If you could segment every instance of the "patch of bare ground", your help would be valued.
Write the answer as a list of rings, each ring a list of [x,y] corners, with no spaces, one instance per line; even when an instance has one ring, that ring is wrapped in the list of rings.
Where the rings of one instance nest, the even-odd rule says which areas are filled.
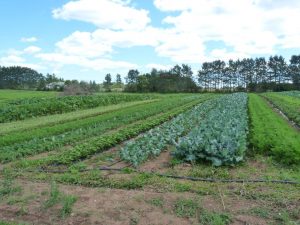
[[[233,221],[232,225],[249,225],[247,224],[252,225],[265,225],[269,224],[263,219],[255,216],[245,215],[239,215],[234,219],[234,223]]]
[[[59,212],[60,208],[56,206],[48,209],[43,209],[41,205],[46,201],[48,196],[41,193],[49,192],[49,184],[43,183],[38,183],[19,181],[19,183],[23,188],[22,195],[26,195],[34,193],[35,197],[22,206],[18,205],[11,205],[0,202],[0,220],[20,222],[26,222],[34,224],[120,224],[132,224],[136,221],[139,224],[191,224],[191,220],[177,217],[173,212],[173,205],[177,198],[184,197],[188,197],[192,198],[193,194],[185,193],[160,193],[132,190],[105,189],[89,188],[78,186],[59,185],[59,190],[64,193],[73,195],[79,197],[73,208],[73,212],[68,218],[64,219],[59,217]],[[162,198],[165,206],[167,207],[161,208],[148,203],[152,198]]]
[[[61,205],[56,205],[48,209],[44,209],[43,205],[49,197],[50,183],[43,183],[24,180],[17,180],[16,183],[22,187],[22,193],[15,196],[23,200],[25,196],[35,195],[25,202],[12,204],[8,204],[7,199],[0,202],[0,220],[20,222],[27,222],[33,224],[106,224],[110,225],[119,224],[140,224],[144,225],[149,224],[195,224],[198,218],[182,218],[177,216],[174,207],[176,203],[179,199],[189,199],[199,202],[200,206],[210,212],[223,213],[227,213],[231,216],[233,224],[266,224],[271,221],[270,219],[260,218],[250,213],[251,208],[261,208],[273,205],[258,199],[248,199],[233,193],[231,195],[228,191],[236,192],[235,184],[223,185],[213,184],[212,188],[216,190],[214,194],[200,195],[194,192],[158,192],[154,189],[146,188],[143,190],[128,190],[104,188],[92,188],[80,186],[66,185],[59,184],[59,191],[69,195],[77,196],[78,199],[73,208],[71,215],[63,220],[60,216]],[[300,206],[299,204],[290,202],[288,210],[292,210]],[[116,174],[113,176],[120,176],[119,179],[130,179],[130,174],[126,178],[120,174]]]
[[[159,156],[151,159],[142,164],[139,168],[140,171],[150,171],[161,172],[165,172],[169,167],[169,163],[171,159],[170,151],[163,151]]]

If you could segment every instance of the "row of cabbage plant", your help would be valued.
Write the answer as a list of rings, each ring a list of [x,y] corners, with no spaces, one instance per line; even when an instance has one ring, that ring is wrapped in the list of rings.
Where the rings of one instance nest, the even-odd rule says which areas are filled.
[[[124,147],[121,149],[120,154],[121,158],[126,161],[131,163],[135,166],[137,166],[148,159],[150,157],[158,156],[168,145],[174,144],[179,137],[184,135],[188,133],[195,125],[199,125],[209,111],[216,107],[217,102],[215,97],[214,98],[198,105],[192,109],[181,114],[169,121],[141,135],[137,138],[126,143]]]
[[[185,136],[179,139],[176,144],[176,150],[172,153],[175,157],[186,161],[193,162],[204,160],[209,161],[215,166],[228,165],[233,165],[243,160],[247,146],[248,123],[247,106],[248,96],[244,93],[236,93],[234,94],[227,95],[215,100],[215,105],[214,109],[210,111],[202,121],[198,124]]]

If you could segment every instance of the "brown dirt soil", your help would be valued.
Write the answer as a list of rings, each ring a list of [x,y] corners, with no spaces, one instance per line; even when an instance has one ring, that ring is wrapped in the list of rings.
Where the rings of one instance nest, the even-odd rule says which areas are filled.
[[[158,157],[151,159],[146,162],[139,167],[139,170],[144,171],[148,171],[163,172],[169,167],[169,163],[171,158],[170,151],[163,151]]]
[[[73,208],[71,215],[63,220],[60,216],[60,211],[62,206],[60,204],[48,209],[44,209],[43,205],[48,198],[49,189],[49,183],[34,182],[23,180],[17,180],[18,185],[22,187],[22,193],[12,196],[12,198],[26,199],[26,197],[31,196],[28,200],[21,203],[9,204],[7,199],[0,202],[0,220],[20,222],[26,222],[32,224],[105,224],[111,225],[118,224],[139,224],[143,225],[150,224],[159,224],[163,225],[168,224],[196,224],[197,218],[179,218],[174,211],[174,205],[178,199],[191,199],[199,202],[200,206],[211,212],[225,212],[232,215],[232,224],[256,224],[260,225],[265,224],[270,221],[251,215],[246,212],[255,207],[263,207],[265,203],[252,199],[239,198],[238,196],[225,196],[221,188],[219,194],[213,195],[200,195],[195,193],[185,192],[181,193],[175,192],[168,192],[166,193],[156,192],[150,189],[142,190],[127,190],[104,188],[91,188],[79,186],[65,185],[59,185],[59,190],[65,194],[77,196],[78,199]],[[156,205],[152,203],[153,199],[160,200],[161,205]]]
[[[267,225],[267,222],[263,219],[258,217],[246,215],[240,215],[236,217],[234,223],[233,221],[232,225],[249,225],[247,224],[252,225]]]

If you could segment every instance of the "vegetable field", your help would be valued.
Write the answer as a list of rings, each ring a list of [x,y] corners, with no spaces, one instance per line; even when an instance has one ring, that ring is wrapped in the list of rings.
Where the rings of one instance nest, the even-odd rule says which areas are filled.
[[[78,185],[82,187],[145,190],[158,191],[162,193],[173,193],[190,192],[194,200],[176,200],[171,211],[183,216],[185,208],[193,206],[195,195],[221,197],[223,211],[215,214],[225,224],[236,221],[237,216],[244,213],[248,215],[254,211],[235,211],[229,216],[226,204],[233,206],[234,196],[238,196],[239,201],[253,201],[254,205],[273,208],[274,202],[286,200],[292,210],[296,211],[300,209],[299,200],[299,187],[300,177],[300,132],[297,128],[300,124],[300,92],[292,92],[253,94],[244,93],[222,94],[213,93],[197,94],[136,94],[110,93],[88,96],[57,97],[57,96],[6,97],[1,99],[0,120],[0,162],[1,176],[8,175],[18,179],[43,182],[51,180],[62,185]],[[207,209],[194,207],[196,214],[206,215]],[[283,219],[270,214],[268,220],[276,223]],[[63,200],[69,198],[70,204],[75,204],[77,198],[60,195]],[[268,188],[262,190],[263,200],[257,201],[259,192],[263,184]],[[289,221],[296,221],[300,218],[288,213]],[[162,205],[161,200],[149,200],[153,204]],[[290,182],[294,184],[285,189],[283,182]],[[194,181],[209,181],[213,183],[203,183]],[[279,184],[271,183],[279,180]],[[2,194],[0,185],[0,200]],[[281,194],[288,190],[286,195]]]

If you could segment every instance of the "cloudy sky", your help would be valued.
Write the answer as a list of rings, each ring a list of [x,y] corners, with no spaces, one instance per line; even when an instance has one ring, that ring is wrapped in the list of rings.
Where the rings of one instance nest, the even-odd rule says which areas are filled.
[[[293,54],[300,54],[300,0],[294,0],[126,0],[0,0],[0,25],[1,29],[0,42],[0,66],[18,65],[31,67],[43,73],[54,73],[66,79],[73,79],[102,81],[106,73],[110,72],[114,76],[117,72],[124,76],[129,69],[137,69],[143,72],[150,71],[152,67],[166,69],[178,63],[186,63],[192,65],[194,71],[200,68],[202,62],[217,59],[223,60],[280,54],[288,58]]]

